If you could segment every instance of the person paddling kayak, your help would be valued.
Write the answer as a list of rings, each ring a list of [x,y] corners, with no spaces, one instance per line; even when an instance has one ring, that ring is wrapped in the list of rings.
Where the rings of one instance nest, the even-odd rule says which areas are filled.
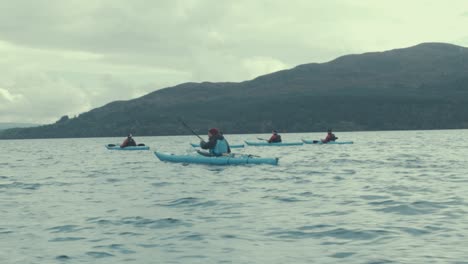
[[[215,128],[211,128],[208,132],[208,142],[205,142],[203,139],[200,143],[200,147],[203,149],[207,149],[209,150],[209,154],[213,156],[222,156],[222,155],[231,153],[231,151],[229,145],[227,141],[224,137],[219,131],[219,130]]]
[[[120,146],[122,148],[124,148],[130,146],[137,146],[137,145],[134,139],[133,140],[132,134],[128,134],[127,138],[124,141]]]
[[[326,138],[321,140],[323,144],[324,143],[327,143],[331,141],[334,141],[339,138],[337,137],[332,133],[332,129],[328,129],[327,131],[327,135]]]
[[[272,135],[268,141],[268,143],[277,143],[282,142],[281,136],[278,134],[276,130],[273,130],[272,133]]]

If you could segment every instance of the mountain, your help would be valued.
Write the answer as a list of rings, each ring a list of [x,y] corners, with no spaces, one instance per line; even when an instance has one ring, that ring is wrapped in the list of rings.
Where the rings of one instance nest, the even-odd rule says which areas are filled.
[[[13,128],[21,128],[32,127],[39,126],[38,124],[22,123],[13,123],[9,122],[3,123],[0,122],[0,130],[8,129]]]
[[[199,133],[204,135],[209,127],[219,127],[226,133],[264,133],[276,129],[282,132],[301,132],[324,131],[329,127],[337,131],[383,130],[436,129],[468,128],[468,48],[442,43],[424,43],[412,47],[387,51],[343,56],[326,63],[312,63],[258,77],[252,80],[236,83],[186,83],[156,91],[139,98],[127,101],[116,101],[82,114],[75,118],[63,117],[54,124],[31,128],[5,130],[0,134],[0,138],[36,138],[123,136],[130,132],[137,136],[148,135],[174,135],[191,133],[177,119],[182,118]]]

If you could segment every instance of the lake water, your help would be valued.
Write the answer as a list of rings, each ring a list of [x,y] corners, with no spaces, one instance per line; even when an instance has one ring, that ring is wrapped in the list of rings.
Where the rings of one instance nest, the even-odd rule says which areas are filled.
[[[190,142],[198,143],[195,136],[153,137],[135,137],[136,141],[150,146],[152,151],[109,151],[103,146],[108,143],[120,143],[125,138],[106,138],[0,141],[0,263],[468,263],[468,130],[445,130],[441,131],[335,132],[342,141],[355,141],[354,145],[310,145],[287,147],[248,147],[232,151],[270,157],[280,157],[279,165],[216,166],[167,163],[159,161],[153,154],[154,150],[183,154],[193,152]],[[282,134],[284,141],[324,138],[326,133]],[[228,142],[235,144],[264,135],[227,135]]]

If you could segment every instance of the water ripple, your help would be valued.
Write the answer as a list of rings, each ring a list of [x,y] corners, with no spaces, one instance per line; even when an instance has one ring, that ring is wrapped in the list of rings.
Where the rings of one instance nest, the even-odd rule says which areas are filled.
[[[371,240],[381,236],[390,234],[390,232],[383,230],[352,230],[344,228],[337,228],[329,230],[323,231],[310,232],[302,231],[300,227],[298,230],[288,230],[268,233],[267,235],[277,237],[283,239],[298,239],[317,238],[330,237],[338,239],[351,240]]]
[[[170,202],[162,204],[156,204],[160,206],[171,207],[203,207],[216,206],[218,202],[214,201],[206,201],[204,202],[197,198],[191,197],[185,197],[187,198],[182,198],[170,201]]]
[[[9,234],[14,232],[12,231],[7,229],[1,228],[0,229],[0,234]]]
[[[387,213],[394,213],[404,215],[410,215],[429,214],[433,212],[430,210],[424,210],[418,209],[412,206],[408,205],[397,205],[395,206],[390,206],[380,209],[376,209],[374,210],[379,211]]]
[[[4,184],[0,184],[0,188],[11,189],[16,189],[33,190],[37,190],[42,185],[36,183],[32,184],[19,182],[11,182],[13,183]]]
[[[56,257],[57,260],[62,261],[67,261],[71,259],[69,256],[65,255],[60,255]]]
[[[88,219],[88,222],[97,224],[102,225],[113,225],[117,226],[122,225],[130,225],[137,228],[141,228],[144,227],[154,229],[168,228],[172,228],[182,226],[191,226],[191,224],[185,222],[177,219],[171,218],[153,219],[149,219],[141,217],[126,217],[119,220],[112,220],[96,218],[92,218]]]
[[[200,241],[204,239],[204,236],[203,235],[198,233],[199,234],[193,234],[185,235],[182,239],[182,240],[195,241]]]
[[[411,235],[417,236],[431,234],[432,232],[428,230],[415,228],[407,227],[401,227],[397,229],[399,229]]]
[[[60,237],[58,238],[50,239],[49,242],[61,242],[74,241],[86,239],[87,238],[81,237]]]
[[[235,149],[236,153],[282,158],[279,166],[215,166],[187,164],[182,166],[158,161],[152,152],[127,152],[109,151],[102,146],[122,138],[101,138],[1,141],[0,162],[0,212],[2,218],[0,263],[251,263],[466,263],[465,239],[468,235],[466,226],[468,213],[468,176],[468,130],[438,131],[340,132],[338,137],[357,142],[353,145],[319,146],[307,145],[289,148],[255,148]],[[164,152],[184,153],[194,136],[146,137],[140,141]],[[285,139],[294,141],[303,138],[320,138],[323,134],[305,134],[284,133]],[[241,141],[261,135],[228,135],[230,142]]]
[[[355,254],[354,252],[340,252],[336,253],[332,255],[330,255],[330,257],[335,258],[344,258],[349,257]]]
[[[291,203],[295,202],[299,202],[304,201],[299,199],[298,199],[294,197],[275,196],[265,196],[261,198],[264,199],[271,199],[276,200],[282,202]]]
[[[97,258],[101,258],[114,257],[114,255],[109,253],[105,252],[89,251],[91,252],[86,252],[86,254],[92,257]]]
[[[112,244],[110,245],[95,246],[92,248],[101,249],[105,249],[109,250],[113,252],[117,252],[123,254],[135,254],[136,252],[136,251],[126,248],[125,245],[121,244]]]
[[[82,227],[75,225],[65,225],[61,226],[58,226],[47,229],[49,231],[51,231],[51,233],[63,233],[76,232],[80,230],[86,229],[90,229],[88,228]]]
[[[377,211],[381,211],[387,213],[393,213],[405,215],[431,214],[439,210],[448,207],[443,203],[424,201],[419,201],[413,202],[409,204],[402,204],[398,202],[391,200],[387,201],[368,203],[374,205],[389,205],[379,209],[374,209]]]
[[[359,197],[366,200],[373,200],[384,199],[388,199],[389,196],[373,195],[363,195],[359,196]]]

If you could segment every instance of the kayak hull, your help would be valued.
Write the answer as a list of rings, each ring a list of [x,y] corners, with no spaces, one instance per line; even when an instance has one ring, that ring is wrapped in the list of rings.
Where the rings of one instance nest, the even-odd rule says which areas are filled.
[[[230,143],[229,147],[232,148],[244,148],[244,144],[240,144],[232,145]],[[189,144],[193,147],[200,147],[200,144],[191,143]]]
[[[332,144],[330,145],[337,144],[353,144],[353,141],[331,141],[327,143],[324,143],[320,140],[308,140],[302,139],[303,143],[308,144],[319,144],[317,145],[326,144]]]
[[[123,150],[127,151],[132,150],[148,150],[151,148],[148,146],[129,146],[122,148],[118,145],[105,145],[105,147],[109,150]]]
[[[266,158],[254,157],[247,155],[238,155],[228,156],[214,157],[210,157],[199,155],[177,155],[158,152],[154,152],[157,158],[163,161],[179,163],[209,164],[212,165],[232,165],[255,164],[263,164],[278,165],[278,158]]]
[[[297,146],[305,144],[302,142],[281,142],[277,143],[259,142],[249,141],[245,141],[245,143],[249,146],[286,146]]]

